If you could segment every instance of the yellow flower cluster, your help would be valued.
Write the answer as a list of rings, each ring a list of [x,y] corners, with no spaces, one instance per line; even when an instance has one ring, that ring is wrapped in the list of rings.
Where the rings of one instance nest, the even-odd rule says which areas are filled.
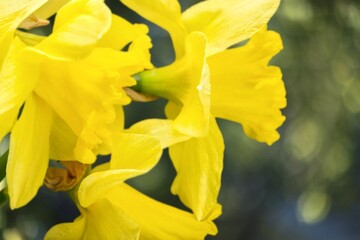
[[[43,184],[54,190],[69,191],[81,214],[74,222],[56,225],[47,232],[45,239],[201,239],[209,234],[214,235],[218,232],[213,222],[221,213],[221,207],[217,200],[221,183],[224,143],[215,118],[223,118],[240,123],[249,137],[269,145],[279,139],[277,128],[286,120],[280,110],[286,106],[285,90],[280,68],[268,65],[272,57],[282,49],[281,39],[277,33],[267,30],[267,23],[278,7],[280,0],[209,0],[201,2],[182,12],[178,0],[120,0],[129,8],[170,33],[176,56],[175,61],[167,66],[155,68],[151,63],[149,50],[152,46],[146,24],[134,24],[112,13],[103,0],[1,0],[0,8],[0,140],[10,135],[6,172],[6,188],[11,209],[25,206],[36,194]],[[184,211],[151,199],[125,183],[128,179],[147,173],[157,164],[164,148],[168,148],[177,174],[170,190],[193,212]],[[124,115],[122,107],[135,99],[134,94],[167,98],[168,102],[165,111],[168,119],[148,119],[137,123],[128,129],[124,129]],[[51,35],[40,36],[26,30],[49,24],[48,18],[56,13]],[[99,155],[111,154],[110,162],[90,168]],[[66,169],[57,169],[48,166],[51,160],[62,161]],[[244,40],[248,40],[244,46],[230,48]]]

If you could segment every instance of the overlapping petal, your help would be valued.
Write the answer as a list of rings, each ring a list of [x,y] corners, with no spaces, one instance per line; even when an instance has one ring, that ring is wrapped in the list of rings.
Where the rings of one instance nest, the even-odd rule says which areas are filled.
[[[32,59],[35,61],[28,63],[24,44],[16,37],[12,42],[9,54],[4,63],[1,69],[0,76],[0,87],[1,91],[0,100],[0,140],[9,132],[17,117],[20,108],[35,86],[37,82],[37,78],[39,73],[39,69],[37,66],[37,59]],[[32,75],[28,73],[32,71]]]
[[[42,66],[43,70],[40,75],[39,82],[34,91],[41,96],[56,112],[65,122],[78,137],[75,153],[76,159],[84,163],[92,163],[95,159],[96,154],[109,152],[111,147],[111,133],[109,127],[113,124],[117,117],[114,105],[123,105],[129,103],[130,100],[125,93],[122,88],[133,85],[135,82],[130,76],[143,68],[143,59],[137,59],[135,55],[104,48],[98,48],[93,51],[91,55],[84,60],[70,63],[53,60],[45,61]]]
[[[79,201],[82,207],[88,207],[93,203],[104,197],[109,190],[122,184],[125,180],[145,173],[154,167],[159,160],[162,152],[160,141],[149,135],[135,134],[126,133],[128,134],[116,133],[113,136],[114,140],[114,144],[111,158],[109,168],[108,170],[100,171],[91,174],[84,179],[79,188],[78,195]]]
[[[56,114],[54,114],[52,124],[50,135],[49,158],[54,160],[71,161],[75,160],[74,152],[75,146],[76,148],[77,137],[68,125]]]
[[[223,118],[238,122],[243,125],[245,133],[250,137],[258,141],[268,143],[269,145],[279,139],[279,135],[276,129],[283,123],[285,119],[280,110],[286,106],[285,90],[281,72],[278,67],[268,66],[270,59],[282,49],[282,42],[280,37],[277,33],[270,31],[264,29],[255,35],[251,39],[245,46],[225,51],[212,56],[208,60],[211,71],[211,81],[212,87],[211,104],[211,111],[217,117]]]
[[[176,130],[184,134],[197,137],[206,135],[208,130],[208,125],[210,110],[210,80],[209,71],[205,59],[205,50],[206,40],[204,35],[199,32],[194,32],[187,37],[186,44],[186,52],[184,57],[170,65],[165,67],[143,72],[139,74],[139,78],[145,80],[138,82],[136,89],[140,91],[149,92],[155,95],[167,98],[179,107],[178,115],[175,117],[173,126]]]
[[[52,112],[50,107],[40,98],[33,94],[29,98],[26,102],[20,118],[16,123],[11,133],[9,154],[7,168],[7,178],[8,190],[10,198],[10,206],[12,209],[20,207],[28,203],[36,194],[43,181],[48,166],[49,148],[49,139],[52,117]]]
[[[112,190],[107,197],[113,204],[123,208],[124,212],[138,223],[141,229],[140,235],[140,239],[145,240],[181,239],[196,240],[204,239],[207,234],[215,235],[217,232],[216,226],[210,221],[197,221],[193,215],[189,213],[154,200],[144,195],[127,185],[124,184],[119,187]]]
[[[119,0],[124,4],[145,18],[161,27],[169,32],[173,42],[175,51],[177,57],[181,57],[184,52],[184,46],[185,40],[187,33],[185,28],[181,20],[181,11],[180,6],[177,0],[160,0],[156,1],[150,0]]]
[[[48,231],[44,239],[47,240],[89,240],[102,239],[106,240],[121,239],[125,239],[134,240],[138,239],[139,233],[139,225],[127,216],[119,206],[113,204],[106,199],[104,199],[95,203],[86,209],[81,209],[82,215],[73,222],[71,223],[65,223],[56,225]]]
[[[79,60],[89,55],[96,45],[98,41],[108,30],[111,24],[111,12],[102,0],[73,0],[62,7],[58,12],[55,21],[52,34],[46,38],[39,44],[36,47],[41,53],[56,59],[75,60]]]
[[[207,51],[207,56],[211,55],[224,50],[233,45],[247,39],[266,25],[270,18],[272,17],[279,5],[280,0],[225,0],[209,0],[207,1],[203,1],[191,7],[182,14],[182,19],[188,31],[188,32],[197,31],[203,32],[206,36],[208,40]]]
[[[221,175],[223,167],[223,157],[224,145],[221,133],[217,126],[215,119],[211,117],[209,133],[206,137],[200,138],[191,138],[190,140],[170,146],[169,151],[172,161],[177,172],[177,175],[171,189],[172,193],[179,195],[181,201],[193,211],[198,220],[204,220],[211,215],[215,218],[222,213],[220,207],[217,203],[217,196],[218,196],[221,184]]]
[[[125,46],[139,37],[144,36],[148,33],[148,29],[146,25],[142,24],[132,24],[123,18],[113,14],[112,15],[111,25],[109,29],[102,37],[99,41],[97,45],[99,47],[106,47],[118,50],[122,50]]]
[[[53,15],[64,5],[71,0],[47,0],[46,4],[45,4],[38,9],[34,12],[34,15],[42,19],[47,19]]]
[[[162,148],[166,148],[177,143],[184,141],[189,139],[190,137],[182,134],[176,131],[173,127],[173,120],[157,119],[148,119],[139,122],[131,126],[126,132],[142,134],[147,134],[153,136],[161,142]]]
[[[48,1],[46,0],[16,0],[18,1],[10,0],[2,0],[0,3],[0,44],[1,48],[0,55],[0,70],[4,60],[7,54],[12,41],[14,37],[14,32],[21,22],[25,20],[28,16],[45,3]]]

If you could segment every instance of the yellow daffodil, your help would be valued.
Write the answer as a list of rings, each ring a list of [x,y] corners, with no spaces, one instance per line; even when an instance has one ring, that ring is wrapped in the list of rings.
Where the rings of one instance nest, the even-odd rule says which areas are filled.
[[[125,180],[148,172],[158,161],[162,152],[162,145],[169,141],[173,142],[176,137],[170,136],[162,142],[153,137],[147,135],[124,133],[115,133],[112,155],[110,162],[96,167],[81,183],[75,195],[81,215],[71,223],[65,223],[57,225],[50,229],[44,238],[49,240],[62,239],[110,239],[182,239],[203,239],[208,234],[215,234],[217,230],[214,224],[210,221],[197,221],[192,214],[183,211],[156,201],[146,196],[124,183]]]
[[[219,94],[218,84],[211,86],[218,80],[212,77],[215,65],[217,73],[228,65],[234,66],[223,61],[219,64],[209,66],[209,60],[211,56],[224,51],[229,47],[243,40],[247,39],[264,27],[276,10],[279,4],[279,0],[263,0],[259,1],[243,0],[234,0],[228,1],[212,0],[200,2],[181,13],[179,4],[176,0],[166,1],[148,1],[120,0],[127,6],[167,30],[172,38],[176,54],[176,61],[172,64],[162,68],[158,68],[139,74],[139,82],[137,90],[167,98],[177,105],[179,109],[173,126],[179,131],[185,134],[196,137],[204,137],[207,133],[210,109],[214,103],[212,94],[213,90]],[[275,132],[284,119],[279,111],[285,104],[284,86],[278,84],[276,93],[265,95],[272,102],[272,98],[283,99],[277,106],[272,104],[275,118],[268,118],[260,128]],[[260,136],[257,129],[245,130],[249,136],[257,140],[270,144],[277,140],[276,133]],[[244,125],[257,118],[259,114],[258,110],[256,114],[248,112],[247,116],[243,116],[235,120]],[[271,57],[282,48],[281,39],[269,40],[276,43],[273,47],[275,53],[262,55]],[[233,76],[237,73],[233,67],[231,71],[227,71],[228,76],[232,76],[227,82],[231,82],[232,89],[236,89],[237,82]],[[239,59],[239,55],[232,51],[226,60]],[[222,92],[217,103],[223,104],[221,97],[226,98],[229,92]],[[259,98],[264,98],[264,91],[253,92]],[[262,64],[266,68],[267,62],[255,63]],[[277,74],[275,78],[281,79],[281,75]],[[255,61],[249,62],[248,66],[253,65]],[[237,114],[244,114],[241,112],[236,109]],[[263,43],[271,44],[266,39]],[[255,101],[252,104],[257,108]],[[263,44],[258,42],[257,46]],[[211,59],[220,58],[216,56]],[[238,102],[243,100],[237,98]],[[246,76],[241,76],[241,80]]]
[[[214,117],[220,117],[240,123],[248,137],[271,144],[280,138],[277,129],[285,119],[280,110],[286,106],[285,91],[280,68],[268,66],[270,60],[282,47],[281,39],[276,33],[266,30],[265,26],[278,7],[280,0],[231,0],[227,1],[217,0],[202,1],[181,13],[179,3],[175,0],[164,1],[132,0],[120,0],[126,5],[141,15],[168,31],[172,39],[177,59],[171,65],[146,71],[138,74],[138,85],[134,88],[138,91],[166,98],[170,100],[166,108],[167,117],[174,119],[173,126],[176,131],[194,138],[170,147],[170,155],[178,174],[172,186],[172,192],[179,195],[180,199],[193,210],[198,219],[204,219],[218,208],[217,197],[219,191],[222,168],[223,152],[223,141]],[[253,37],[245,46],[227,50],[231,46],[249,38]]]
[[[122,89],[136,83],[130,76],[150,66],[148,50],[151,45],[146,26],[131,24],[119,17],[112,15],[102,0],[73,0],[62,7],[57,13],[52,34],[47,37],[40,37],[32,34],[19,32],[14,36],[14,30],[9,28],[13,39],[9,42],[3,42],[5,47],[10,44],[9,49],[0,72],[0,88],[4,90],[0,96],[0,139],[11,130],[9,155],[7,167],[7,181],[11,208],[21,207],[33,198],[43,181],[48,164],[49,157],[58,160],[75,160],[85,163],[93,163],[98,153],[108,153],[111,146],[111,130],[122,128],[122,105],[129,103],[130,100]],[[130,42],[131,44],[127,52],[119,51]],[[32,7],[25,11],[26,15],[37,8]],[[18,120],[18,112],[24,103],[24,108]],[[111,38],[116,43],[109,43]]]

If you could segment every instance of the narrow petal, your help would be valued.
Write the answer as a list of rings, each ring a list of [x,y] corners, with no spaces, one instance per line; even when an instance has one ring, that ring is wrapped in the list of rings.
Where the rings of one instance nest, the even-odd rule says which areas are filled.
[[[152,136],[161,141],[162,148],[166,148],[179,142],[181,142],[189,139],[190,137],[182,134],[176,131],[173,127],[173,120],[153,119],[148,119],[139,122],[131,126],[126,132],[141,134],[147,134]]]
[[[187,33],[181,20],[181,11],[180,6],[177,0],[159,0],[155,1],[151,0],[119,0],[124,4],[131,9],[148,20],[154,23],[169,32],[172,39],[177,59],[183,55],[184,47],[185,40]]]
[[[47,232],[44,239],[47,240],[76,240],[80,239],[85,240],[102,239],[106,240],[121,239],[125,239],[134,240],[139,238],[139,225],[126,215],[121,208],[120,208],[105,199],[92,205],[87,209],[81,209],[82,215],[76,219],[71,223],[65,223],[56,225]]]
[[[157,139],[148,135],[135,134],[114,133],[114,143],[113,150],[110,162],[110,169],[108,170],[92,173],[83,180],[79,188],[78,194],[79,202],[83,207],[87,207],[100,199],[105,197],[107,192],[113,188],[118,186],[128,179],[145,173],[152,169],[156,165],[160,158],[162,151],[160,143]]]
[[[279,139],[279,135],[276,129],[281,126],[285,119],[280,110],[286,106],[286,94],[281,72],[278,67],[268,66],[270,59],[283,48],[280,36],[276,33],[271,31],[262,30],[254,36],[245,46],[228,50],[210,57],[208,61],[211,71],[212,94],[211,97],[211,111],[217,117],[228,119],[242,124],[245,132],[249,137],[261,142],[265,142],[270,145]]]
[[[45,102],[35,95],[31,95],[26,103],[20,118],[15,125],[11,134],[10,141],[9,157],[7,167],[7,178],[8,190],[10,198],[10,206],[12,209],[21,207],[29,202],[36,194],[40,186],[42,185],[48,165],[49,155],[49,139],[52,117],[52,112],[48,105]]]
[[[221,182],[221,177],[223,166],[223,157],[224,145],[221,133],[214,118],[211,118],[209,134],[205,137],[201,138],[193,138],[187,141],[170,146],[169,151],[171,159],[177,172],[177,175],[173,183],[171,190],[173,194],[179,195],[181,201],[193,211],[198,220],[204,220],[210,216],[217,217],[222,212],[217,202],[217,198],[219,193]]]
[[[46,55],[53,58],[71,60],[77,60],[89,55],[99,40],[108,30],[111,24],[111,13],[110,11],[102,0],[73,0],[62,7],[57,14],[52,34],[35,47]]]
[[[225,0],[209,0],[207,1],[203,1],[195,5],[184,12],[182,18],[189,32],[196,31],[200,31],[204,33],[208,39],[207,56],[214,54],[223,50],[250,37],[264,26],[274,14],[279,5],[280,0]]]
[[[156,201],[144,195],[127,185],[125,183],[119,187],[114,189],[109,193],[107,198],[114,204],[122,208],[126,214],[137,222],[140,226],[141,231],[140,236],[140,240],[161,240],[165,239],[170,240],[182,239],[193,240],[197,240],[204,239],[207,234],[215,235],[217,232],[216,226],[210,221],[197,221],[192,214],[184,211]]]
[[[7,54],[12,41],[14,37],[14,33],[19,24],[28,17],[28,16],[45,3],[48,1],[46,0],[16,0],[18,1],[10,0],[1,0],[0,3],[0,44],[1,48],[0,55],[0,70],[4,60]]]
[[[8,56],[2,67],[0,74],[0,88],[2,92],[0,96],[0,140],[9,132],[17,117],[20,108],[35,86],[37,82],[39,71],[36,61],[32,62],[26,62],[26,56],[23,51],[25,45],[16,37],[13,42]]]

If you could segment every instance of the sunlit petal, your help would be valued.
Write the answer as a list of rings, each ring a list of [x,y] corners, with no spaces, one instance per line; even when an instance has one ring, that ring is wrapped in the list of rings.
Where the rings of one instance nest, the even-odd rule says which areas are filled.
[[[0,3],[0,44],[1,48],[0,55],[0,69],[7,54],[10,46],[14,36],[14,33],[19,24],[33,12],[46,2],[48,0],[16,0],[18,1],[10,0],[1,0]]]
[[[78,193],[79,202],[83,207],[87,207],[93,203],[106,196],[106,193],[114,187],[119,186],[124,181],[130,178],[146,173],[156,165],[160,158],[162,151],[160,143],[157,139],[148,135],[134,134],[114,133],[114,141],[113,150],[110,162],[110,169],[105,171],[99,171],[91,174],[84,179],[80,186]]]
[[[35,47],[44,54],[53,58],[72,60],[83,58],[90,54],[100,38],[106,33],[110,26],[111,22],[111,13],[110,11],[102,0],[73,0],[62,7],[57,14],[52,34]]]
[[[177,239],[198,240],[203,239],[208,234],[215,235],[217,232],[216,226],[210,221],[197,221],[193,215],[189,213],[154,200],[144,195],[127,185],[125,184],[113,189],[108,195],[108,199],[114,204],[122,208],[126,214],[137,222],[141,227],[140,239],[145,240],[168,240]]]
[[[162,151],[161,145],[159,140],[149,135],[138,134],[124,133],[118,133],[113,135],[114,141],[112,154],[110,162],[110,169],[137,169],[142,170],[146,172],[155,166],[161,157]]]
[[[187,28],[188,32],[199,31],[204,32],[208,40],[207,51],[207,56],[217,53],[237,43],[250,37],[266,24],[275,12],[279,5],[280,0],[225,0],[210,0],[206,1],[203,1],[191,7],[183,13],[182,18]]]
[[[139,36],[148,34],[148,29],[146,25],[142,24],[132,24],[123,18],[116,15],[112,13],[112,18],[111,25],[109,29],[102,37],[98,43],[98,47],[107,47],[119,50],[123,49],[127,44],[131,42]]]
[[[177,57],[181,57],[183,55],[185,39],[187,34],[185,29],[181,20],[181,11],[180,6],[177,0],[160,0],[156,1],[150,0],[119,0],[123,3],[128,7],[136,12],[145,18],[161,27],[169,32],[172,39],[174,45],[175,51]]]
[[[87,209],[87,223],[83,238],[84,239],[94,240],[97,239],[111,240],[118,239],[124,239],[135,240],[139,238],[140,229],[138,224],[123,211],[123,206],[119,206],[106,199],[99,201],[92,205]]]
[[[35,11],[34,14],[36,16],[43,19],[47,19],[53,15],[64,5],[71,0],[47,0],[46,4],[45,4]]]
[[[282,44],[280,36],[276,33],[271,31],[262,30],[251,39],[245,46],[225,51],[212,56],[208,60],[211,71],[211,82],[212,86],[211,103],[211,112],[217,117],[223,118],[238,122],[242,124],[245,132],[248,136],[261,142],[265,142],[271,144],[280,138],[276,129],[283,123],[285,119],[280,110],[286,106],[285,90],[281,72],[278,67],[268,66],[268,63],[273,56],[282,49]]]
[[[82,237],[86,227],[86,219],[84,216],[80,216],[73,221],[75,222],[70,223],[66,223],[58,224],[52,227],[46,234],[44,238],[46,240],[74,240],[83,239]]]
[[[71,223],[65,223],[56,225],[48,231],[44,239],[47,240],[89,240],[102,239],[106,240],[121,239],[125,239],[134,240],[139,238],[139,225],[126,215],[121,208],[104,199],[95,203],[86,209],[81,209],[82,215],[76,219]]]
[[[171,190],[173,194],[177,194],[185,205],[192,209],[198,220],[202,220],[208,218],[211,214],[214,218],[221,214],[221,209],[217,202],[217,198],[219,193],[221,182],[221,175],[223,167],[223,157],[224,145],[221,133],[217,126],[215,119],[211,118],[209,133],[206,137],[200,138],[193,138],[187,141],[170,146],[169,151],[171,159],[177,172],[177,175],[172,186]]]
[[[35,58],[34,61],[29,63],[26,60],[26,55],[23,51],[25,45],[16,37],[11,46],[11,49],[8,56],[1,69],[0,76],[0,87],[1,91],[0,98],[0,140],[9,132],[17,117],[20,108],[33,89],[37,82],[38,74],[39,70],[36,64]],[[30,71],[33,74],[29,74]]]
[[[28,203],[36,194],[40,186],[42,185],[48,165],[49,153],[49,139],[52,117],[52,112],[48,105],[45,102],[35,95],[31,95],[26,103],[20,118],[16,123],[11,134],[10,141],[9,157],[7,167],[7,181],[10,200],[10,206],[12,209],[20,207]]]
[[[190,137],[182,134],[176,131],[173,127],[173,121],[171,120],[157,119],[148,119],[139,122],[131,126],[127,131],[128,132],[142,134],[147,134],[152,136],[161,141],[162,148],[167,148],[167,147],[172,145],[189,139]]]

